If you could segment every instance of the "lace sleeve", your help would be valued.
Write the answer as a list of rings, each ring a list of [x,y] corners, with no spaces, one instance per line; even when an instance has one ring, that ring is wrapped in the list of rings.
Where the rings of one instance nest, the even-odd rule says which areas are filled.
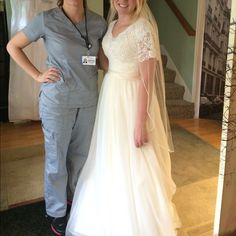
[[[140,24],[137,25],[136,35],[137,39],[137,43],[138,59],[139,62],[142,62],[151,58],[156,58],[157,56],[156,47],[155,49],[154,39],[149,22],[142,20],[141,20]]]

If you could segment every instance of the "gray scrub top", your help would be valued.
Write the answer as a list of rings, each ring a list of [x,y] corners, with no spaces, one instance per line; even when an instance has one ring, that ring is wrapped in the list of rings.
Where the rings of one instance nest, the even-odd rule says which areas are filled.
[[[48,55],[46,64],[48,68],[51,67],[57,67],[60,71],[60,80],[55,83],[43,83],[41,87],[41,98],[47,105],[71,108],[89,107],[90,106],[96,105],[98,96],[97,85],[97,79],[98,75],[96,66],[86,65],[82,65],[81,57],[88,55],[88,49],[85,42],[70,21],[64,14],[60,8],[54,8],[52,9],[38,14],[22,31],[30,41],[36,41],[40,38],[43,38]],[[107,26],[104,18],[89,10],[87,10],[87,25],[89,41],[93,45],[89,52],[90,56],[97,56],[98,51]],[[86,35],[85,24],[85,17],[76,25],[84,36]]]

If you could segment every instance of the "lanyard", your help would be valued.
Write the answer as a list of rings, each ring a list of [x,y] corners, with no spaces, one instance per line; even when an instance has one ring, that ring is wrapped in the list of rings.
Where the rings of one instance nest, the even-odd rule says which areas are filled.
[[[92,48],[92,44],[89,41],[88,33],[87,24],[87,18],[86,9],[84,10],[85,18],[85,23],[86,35],[83,35],[79,29],[75,24],[69,17],[66,13],[62,7],[61,9],[63,13],[68,19],[72,24],[74,27],[79,33],[81,37],[85,41],[87,49],[90,50]]]

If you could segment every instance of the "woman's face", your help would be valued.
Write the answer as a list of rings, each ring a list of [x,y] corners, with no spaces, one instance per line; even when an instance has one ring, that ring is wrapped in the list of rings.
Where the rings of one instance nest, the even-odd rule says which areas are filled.
[[[73,6],[81,6],[81,5],[83,2],[83,0],[64,0],[64,4],[66,5]]]
[[[137,3],[135,2],[138,0],[113,0],[114,6],[116,10],[118,13],[118,15],[128,15],[126,14],[130,15],[134,13]]]

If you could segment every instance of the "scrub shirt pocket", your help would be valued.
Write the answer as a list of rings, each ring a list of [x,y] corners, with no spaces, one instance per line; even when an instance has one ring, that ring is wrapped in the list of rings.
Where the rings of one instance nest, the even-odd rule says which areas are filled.
[[[82,65],[84,70],[85,70],[87,77],[92,79],[93,78],[98,74],[97,66],[95,65]]]
[[[79,61],[71,60],[63,60],[60,62],[61,70],[61,75],[62,79],[61,83],[58,83],[59,86],[58,87],[63,89],[64,90],[68,90],[68,91],[79,88],[78,87],[78,82],[77,82],[79,75],[78,73]]]

